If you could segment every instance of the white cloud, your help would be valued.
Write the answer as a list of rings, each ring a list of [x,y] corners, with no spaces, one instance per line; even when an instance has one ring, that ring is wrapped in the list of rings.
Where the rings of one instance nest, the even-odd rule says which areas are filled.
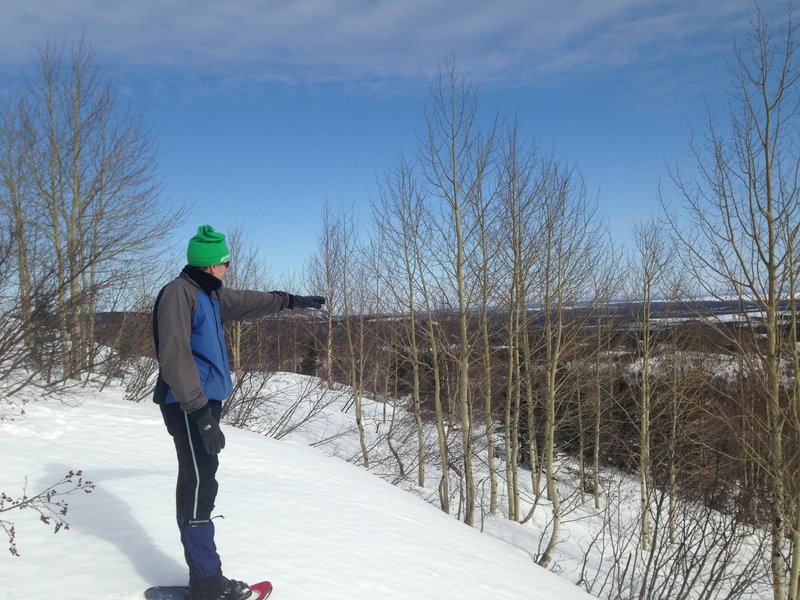
[[[650,61],[671,53],[698,51],[722,37],[728,42],[736,29],[746,22],[752,7],[750,0],[679,0],[668,2],[642,2],[638,0],[496,0],[492,2],[469,0],[143,0],[132,2],[102,0],[0,0],[0,63],[24,63],[48,40],[71,42],[83,33],[103,62],[173,68],[185,71],[286,79],[368,79],[378,77],[412,77],[428,73],[453,49],[466,73],[476,79],[524,79],[607,68]]]

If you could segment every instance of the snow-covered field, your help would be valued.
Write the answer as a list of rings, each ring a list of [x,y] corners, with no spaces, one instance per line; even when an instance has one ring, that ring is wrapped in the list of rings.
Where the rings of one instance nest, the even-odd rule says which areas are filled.
[[[414,495],[387,482],[389,467],[377,452],[373,473],[331,455],[352,459],[360,447],[352,425],[352,409],[342,412],[342,396],[316,412],[309,398],[297,403],[290,389],[310,390],[309,380],[282,373],[271,382],[277,395],[267,405],[275,409],[278,399],[293,406],[298,428],[272,429],[282,437],[277,440],[256,432],[224,427],[228,444],[221,454],[220,489],[217,504],[217,539],[226,575],[251,581],[270,579],[276,587],[271,598],[291,600],[549,599],[570,600],[589,597],[569,580],[536,566],[532,557],[541,536],[536,517],[526,525],[487,518],[484,534],[457,521],[421,498],[430,495],[423,485]],[[66,398],[39,399],[26,405],[24,415],[0,421],[0,491],[14,498],[43,490],[76,469],[95,485],[91,494],[78,491],[51,500],[68,502],[68,528],[55,533],[33,510],[2,512],[0,519],[14,523],[18,556],[0,553],[0,597],[9,600],[34,598],[85,599],[139,598],[146,587],[156,584],[182,584],[188,579],[175,523],[173,494],[176,465],[172,443],[153,404],[126,402],[121,388],[106,388],[103,392],[83,391]],[[585,527],[565,528],[564,551],[580,550]],[[372,431],[386,426],[386,415],[380,403],[367,403]]]

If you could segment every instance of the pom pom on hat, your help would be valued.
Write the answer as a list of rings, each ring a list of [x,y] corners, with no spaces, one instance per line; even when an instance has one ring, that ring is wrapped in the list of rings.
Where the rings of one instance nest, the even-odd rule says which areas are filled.
[[[229,250],[224,233],[217,232],[209,225],[203,225],[197,228],[197,234],[190,239],[187,250],[187,261],[190,266],[203,267],[221,264],[230,260]]]

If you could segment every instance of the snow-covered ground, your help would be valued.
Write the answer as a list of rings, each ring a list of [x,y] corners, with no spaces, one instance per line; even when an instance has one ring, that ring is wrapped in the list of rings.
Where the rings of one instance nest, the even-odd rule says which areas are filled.
[[[338,398],[322,409],[308,398],[294,404],[293,416],[299,427],[271,429],[281,440],[225,425],[227,445],[220,456],[220,491],[217,503],[217,539],[226,575],[251,581],[271,579],[276,600],[543,599],[575,600],[589,597],[572,582],[534,565],[528,530],[538,526],[534,518],[527,527],[499,519],[486,520],[486,534],[466,526],[419,497],[428,494],[424,486],[413,495],[387,482],[388,468],[377,451],[372,473],[331,455],[352,459],[360,447],[352,429],[352,410],[343,412]],[[69,529],[56,533],[31,510],[2,512],[0,519],[15,523],[17,557],[0,548],[0,597],[8,600],[33,598],[86,599],[140,598],[145,587],[156,584],[182,584],[188,579],[175,523],[173,497],[176,463],[172,444],[154,404],[125,402],[121,388],[107,388],[101,392],[84,391],[66,398],[39,399],[24,406],[25,415],[0,421],[0,491],[15,497],[43,490],[76,469],[95,485],[91,494],[78,491],[51,499],[67,501]],[[290,388],[309,390],[308,380],[284,373],[273,381],[285,401],[292,403]],[[374,431],[386,426],[386,413],[376,414],[381,403],[369,403]],[[566,526],[564,548],[582,548],[582,528],[572,535]],[[270,429],[254,420],[252,429]]]

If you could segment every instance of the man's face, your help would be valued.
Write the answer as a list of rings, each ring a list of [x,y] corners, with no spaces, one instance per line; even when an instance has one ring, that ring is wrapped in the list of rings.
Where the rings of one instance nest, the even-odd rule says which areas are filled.
[[[206,268],[207,272],[222,281],[230,265],[230,261],[217,265],[213,265]]]

